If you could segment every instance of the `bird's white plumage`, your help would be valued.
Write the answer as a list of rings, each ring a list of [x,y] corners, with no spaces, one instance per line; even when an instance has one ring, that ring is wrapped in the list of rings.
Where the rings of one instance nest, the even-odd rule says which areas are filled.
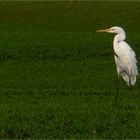
[[[114,26],[116,27],[108,28],[110,29],[99,30],[96,32],[103,32],[114,33],[117,35],[114,37],[113,46],[115,55],[114,55],[117,71],[118,75],[121,75],[122,77],[126,82],[128,86],[134,85],[136,81],[136,78],[138,75],[137,62],[135,53],[131,47],[124,41],[126,37],[125,34],[124,30],[120,27]]]
[[[119,48],[114,48],[114,50],[118,56],[115,56],[114,54],[115,60],[115,61],[117,69],[118,75],[121,75],[126,82],[129,87],[130,83],[131,85],[134,85],[136,81],[136,77],[138,74],[138,72],[136,64],[137,62],[135,53],[126,42],[123,41],[117,44],[119,45],[117,47]],[[131,83],[130,82],[131,80]]]

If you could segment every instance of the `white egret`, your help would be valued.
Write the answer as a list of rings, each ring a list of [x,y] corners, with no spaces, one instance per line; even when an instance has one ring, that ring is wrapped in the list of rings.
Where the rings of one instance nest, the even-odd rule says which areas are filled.
[[[105,32],[110,33],[114,33],[117,35],[114,38],[113,45],[114,53],[114,57],[116,65],[118,76],[122,76],[126,83],[129,87],[133,87],[136,82],[136,78],[138,75],[137,62],[135,53],[131,47],[124,41],[126,37],[125,31],[120,27],[116,26],[108,29],[98,30],[96,31],[99,32]],[[116,99],[117,101],[118,91],[118,87],[117,89],[116,95]]]

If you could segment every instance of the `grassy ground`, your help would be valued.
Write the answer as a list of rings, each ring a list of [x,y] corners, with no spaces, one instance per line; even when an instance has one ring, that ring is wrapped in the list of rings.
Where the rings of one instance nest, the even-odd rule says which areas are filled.
[[[118,100],[118,106],[114,107],[114,98],[116,87],[116,80],[117,78],[113,55],[112,43],[113,35],[96,33],[96,29],[104,28],[116,25],[124,27],[127,33],[127,41],[133,48],[136,52],[138,61],[140,60],[140,50],[139,46],[140,42],[140,2],[81,2],[71,2],[0,2],[0,96],[0,137],[3,138],[140,138],[140,97],[139,93],[140,81],[138,80],[132,94],[128,89],[124,81],[121,81],[121,88]]]

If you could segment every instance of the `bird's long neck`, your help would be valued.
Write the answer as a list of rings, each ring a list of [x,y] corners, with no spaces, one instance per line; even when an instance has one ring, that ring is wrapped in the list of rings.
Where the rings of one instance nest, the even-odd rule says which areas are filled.
[[[117,46],[118,48],[118,43],[125,40],[126,37],[125,32],[120,32],[122,33],[118,33],[114,38],[113,45],[114,49],[114,51]]]

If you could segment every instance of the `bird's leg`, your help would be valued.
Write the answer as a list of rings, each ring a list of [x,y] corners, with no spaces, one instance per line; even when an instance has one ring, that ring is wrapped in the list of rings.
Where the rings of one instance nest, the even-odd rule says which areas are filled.
[[[133,91],[132,93],[133,85],[131,83],[131,77],[129,75],[129,89],[131,92],[133,97]]]
[[[129,85],[129,90],[131,91],[133,89],[133,85]]]
[[[115,107],[117,104],[117,99],[119,91],[119,77],[118,75],[117,82],[116,92],[115,99]]]
[[[117,99],[119,91],[119,90],[118,86],[116,90],[115,103],[115,107],[117,104]]]
[[[129,75],[129,90],[132,90],[133,86],[131,83],[131,77]]]
[[[129,74],[129,87],[131,87],[131,78]]]

